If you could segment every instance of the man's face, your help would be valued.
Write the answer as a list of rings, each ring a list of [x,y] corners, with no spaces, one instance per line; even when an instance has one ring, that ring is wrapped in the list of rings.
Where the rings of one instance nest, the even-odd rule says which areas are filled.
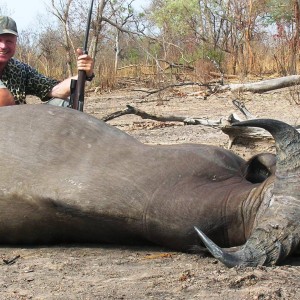
[[[9,61],[9,59],[13,57],[15,53],[16,49],[17,40],[17,36],[16,36],[12,34],[1,34],[0,37],[0,63],[5,63]]]

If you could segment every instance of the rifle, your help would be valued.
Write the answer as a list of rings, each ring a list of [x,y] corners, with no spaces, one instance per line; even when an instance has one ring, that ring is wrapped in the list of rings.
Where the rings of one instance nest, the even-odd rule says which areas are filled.
[[[86,76],[86,72],[82,70],[78,70],[78,79],[73,79],[71,80],[70,91],[71,91],[70,98],[70,107],[77,110],[82,111],[83,111],[84,99],[85,86]],[[91,0],[91,3],[89,12],[87,25],[85,34],[85,38],[84,42],[83,51],[84,54],[88,54],[87,46],[88,42],[88,38],[90,29],[91,18],[93,6],[93,0]]]

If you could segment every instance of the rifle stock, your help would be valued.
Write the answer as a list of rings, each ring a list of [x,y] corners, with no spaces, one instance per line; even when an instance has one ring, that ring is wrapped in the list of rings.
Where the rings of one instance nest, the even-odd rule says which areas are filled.
[[[86,72],[82,70],[78,70],[78,76],[77,80],[73,79],[71,80],[70,91],[71,91],[70,98],[70,107],[77,110],[82,111],[83,111],[84,101],[85,86],[86,76]],[[88,54],[87,48],[89,32],[90,28],[91,18],[93,6],[93,0],[91,0],[91,3],[89,12],[87,25],[86,29],[85,38],[83,49],[83,54]]]
[[[77,80],[73,79],[71,81],[71,85],[70,90],[71,88],[70,104],[72,108],[81,111],[83,111],[84,102],[85,84],[86,79],[86,75],[85,71],[79,70],[78,73],[78,78]]]

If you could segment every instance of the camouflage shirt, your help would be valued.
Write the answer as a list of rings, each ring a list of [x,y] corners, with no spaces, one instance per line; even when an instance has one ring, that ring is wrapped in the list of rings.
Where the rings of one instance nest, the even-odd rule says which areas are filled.
[[[39,73],[33,68],[26,64],[21,62],[15,58],[11,58],[8,63],[4,69],[1,80],[10,91],[14,97],[16,104],[26,104],[26,95],[33,95],[39,97],[43,101],[49,100],[48,94],[52,89],[56,85],[60,82],[59,81],[49,78]]]

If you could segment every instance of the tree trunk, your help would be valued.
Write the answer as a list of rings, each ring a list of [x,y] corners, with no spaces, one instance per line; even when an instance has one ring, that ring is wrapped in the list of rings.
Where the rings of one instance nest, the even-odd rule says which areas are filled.
[[[75,51],[75,50],[70,37],[69,22],[69,16],[70,6],[73,0],[68,0],[65,4],[65,8],[59,9],[56,5],[54,1],[54,0],[51,1],[52,6],[52,10],[51,12],[54,16],[58,18],[63,27],[64,45],[63,43],[66,52],[67,64],[68,72],[68,76],[72,76],[73,74],[72,61],[72,57],[71,50]]]
[[[294,35],[291,42],[291,53],[290,68],[289,73],[292,74],[297,74],[297,63],[298,51],[299,39],[299,35],[300,27],[299,29],[300,23],[300,13],[299,0],[295,0],[294,5],[295,28],[295,30]]]
[[[100,0],[97,7],[96,17],[95,19],[92,23],[93,35],[91,40],[89,52],[91,57],[95,60],[98,51],[98,47],[100,34],[102,27],[102,20],[104,9],[107,3],[107,0]]]

